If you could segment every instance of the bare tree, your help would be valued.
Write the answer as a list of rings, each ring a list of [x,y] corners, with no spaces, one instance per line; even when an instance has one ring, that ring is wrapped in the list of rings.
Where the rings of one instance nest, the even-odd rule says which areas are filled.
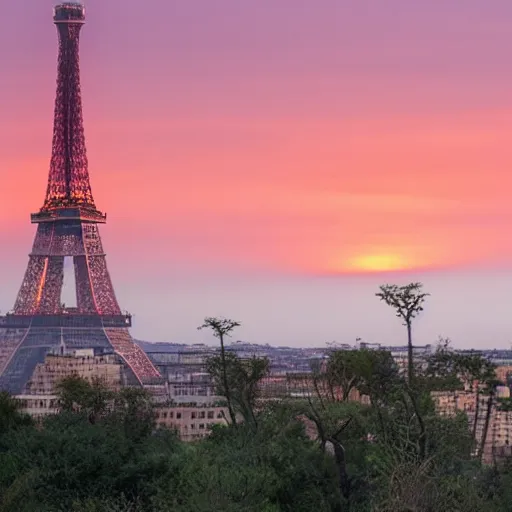
[[[376,295],[382,301],[394,309],[397,317],[403,320],[403,325],[407,327],[408,343],[408,381],[411,386],[413,383],[414,372],[413,365],[412,323],[413,319],[423,310],[423,305],[426,299],[429,294],[422,291],[423,286],[422,283],[414,282],[404,286],[390,285],[384,285],[380,286],[380,291]]]
[[[227,373],[227,369],[226,354],[224,342],[224,337],[230,337],[233,330],[241,325],[240,322],[220,317],[206,317],[202,325],[198,327],[198,330],[207,328],[212,330],[214,337],[219,339],[221,347],[221,353],[222,373],[223,387],[225,391],[225,396],[232,425],[236,425],[236,415],[233,407]]]

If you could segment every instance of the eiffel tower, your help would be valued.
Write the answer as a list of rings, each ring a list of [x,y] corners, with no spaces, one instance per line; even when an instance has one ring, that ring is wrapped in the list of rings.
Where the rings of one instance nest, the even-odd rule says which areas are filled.
[[[45,202],[39,212],[31,215],[31,222],[37,225],[37,231],[24,278],[12,311],[0,319],[0,388],[14,394],[22,393],[38,362],[43,362],[47,353],[58,348],[63,342],[68,349],[93,349],[97,354],[115,351],[125,363],[132,383],[142,385],[158,379],[160,375],[147,356],[133,341],[128,329],[131,325],[131,316],[122,312],[118,304],[108,271],[98,226],[106,222],[106,215],[96,208],[90,187],[83,123],[79,68],[79,34],[85,19],[85,8],[80,3],[68,1],[55,6],[53,18],[58,30],[59,40],[58,72],[51,162]],[[61,300],[64,277],[65,258],[73,261],[76,295],[76,307],[66,307]]]

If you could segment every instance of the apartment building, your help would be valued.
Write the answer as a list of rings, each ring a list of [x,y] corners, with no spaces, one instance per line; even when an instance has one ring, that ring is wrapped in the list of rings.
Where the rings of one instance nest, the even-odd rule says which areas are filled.
[[[482,459],[484,463],[489,464],[502,457],[512,455],[512,411],[502,410],[497,400],[492,406],[487,433],[483,449]],[[477,410],[476,393],[472,391],[455,391],[453,392],[436,392],[432,393],[437,413],[443,415],[452,416],[459,412],[466,412],[470,429],[475,423],[475,415]],[[485,424],[488,407],[489,395],[481,394],[478,399],[478,414],[476,422],[475,440],[477,444],[481,446],[485,430]],[[496,399],[510,398],[510,389],[501,385],[496,391]]]
[[[17,395],[16,398],[20,406],[21,411],[29,415],[36,420],[52,414],[57,414],[59,410],[58,403],[58,396],[53,394],[47,395],[37,395],[23,394],[21,395]]]
[[[226,419],[228,412],[227,407],[203,406],[177,406],[169,406],[159,407],[155,409],[155,416],[157,427],[175,430],[182,441],[194,441],[206,437],[211,431],[212,426],[218,424],[226,424]]]
[[[93,349],[86,349],[60,354],[48,354],[44,362],[37,365],[30,380],[27,384],[25,390],[28,395],[54,394],[56,384],[65,378],[74,375],[81,377],[90,382],[96,379],[101,380],[109,389],[119,390],[123,382],[123,366],[118,356],[114,354],[94,355]]]
[[[94,355],[93,349],[86,349],[69,352],[51,353],[46,356],[44,362],[37,365],[22,394],[15,396],[19,401],[22,411],[37,419],[46,415],[58,413],[58,398],[56,394],[56,386],[62,379],[74,375],[80,376],[90,382],[99,378],[109,389],[118,390],[123,384],[123,366],[118,356],[114,354]]]

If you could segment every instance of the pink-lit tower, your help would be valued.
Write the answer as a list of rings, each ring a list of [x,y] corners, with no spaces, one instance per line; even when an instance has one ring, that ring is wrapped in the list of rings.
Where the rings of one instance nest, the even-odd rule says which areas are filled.
[[[131,325],[131,316],[121,312],[113,289],[97,224],[106,223],[106,216],[96,208],[91,191],[83,123],[79,65],[79,35],[85,20],[85,7],[77,2],[66,2],[55,6],[53,18],[58,30],[59,40],[57,91],[55,104],[52,152],[46,196],[42,208],[31,216],[32,223],[37,224],[37,231],[25,275],[12,312],[4,317],[0,317],[0,388],[15,393],[21,393],[38,362],[42,362],[47,353],[60,345],[62,340],[69,349],[93,348],[97,353],[116,351],[127,364],[134,381],[141,384],[159,377],[159,373],[142,350],[133,341],[128,330]],[[76,295],[76,307],[64,307],[61,298],[63,285],[65,257],[73,260]]]

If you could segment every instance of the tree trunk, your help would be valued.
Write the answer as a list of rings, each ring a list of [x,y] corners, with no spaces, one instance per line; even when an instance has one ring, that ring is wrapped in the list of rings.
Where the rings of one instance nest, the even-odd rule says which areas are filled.
[[[413,379],[414,371],[413,367],[414,363],[413,358],[412,331],[411,321],[409,319],[406,323],[407,328],[408,342],[408,380],[409,386],[413,386]]]
[[[475,409],[475,415],[473,423],[472,434],[473,439],[476,444],[476,448],[478,453],[478,445],[476,437],[477,428],[478,420],[480,405],[480,384],[478,381],[476,390]]]
[[[246,406],[248,411],[248,421],[252,426],[254,431],[256,431],[258,426],[256,415],[254,411],[256,406],[256,394],[255,387],[259,384],[252,384],[251,382],[248,386],[247,392],[242,395],[245,402],[246,402]]]
[[[485,421],[482,437],[480,449],[478,455],[481,461],[482,461],[484,455],[484,451],[488,433],[490,419],[492,412],[492,408],[494,400],[494,389],[491,389],[489,395],[487,405]]]
[[[372,404],[376,409],[377,410],[377,414],[378,420],[382,434],[382,440],[387,443],[387,431],[382,413],[380,406]]]
[[[222,372],[223,374],[223,383],[225,396],[227,403],[231,421],[232,425],[236,426],[236,416],[233,409],[229,388],[227,376],[227,367],[226,363],[224,343],[222,333],[219,336],[221,347]]]
[[[350,481],[347,470],[346,463],[345,450],[341,443],[332,437],[328,439],[332,444],[334,449],[334,453],[336,464],[338,468],[339,474],[339,486],[341,494],[344,498],[348,501],[350,497]]]
[[[427,433],[424,421],[420,410],[417,402],[417,398],[414,389],[409,388],[409,394],[415,415],[417,419],[420,430],[420,434],[418,440],[419,456],[422,461],[426,458],[427,444]]]

